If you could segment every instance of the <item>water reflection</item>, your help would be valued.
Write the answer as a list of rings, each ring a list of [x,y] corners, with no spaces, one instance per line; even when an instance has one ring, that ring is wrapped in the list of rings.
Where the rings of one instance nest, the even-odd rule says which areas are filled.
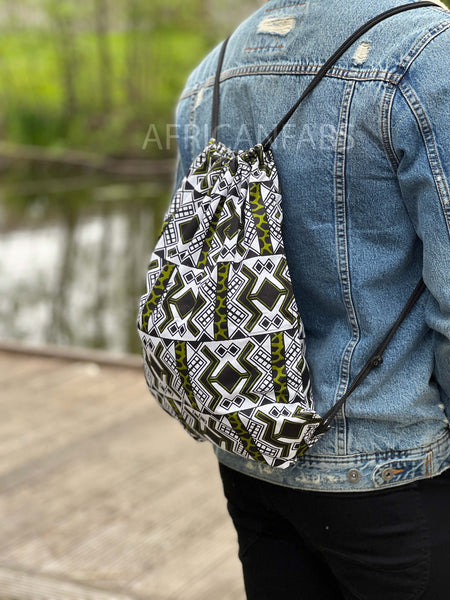
[[[122,352],[134,352],[140,349],[135,327],[138,298],[144,291],[147,262],[167,204],[170,191],[170,182],[90,182],[83,190],[82,180],[78,178],[78,185],[63,193],[18,196],[21,184],[0,190],[1,229],[0,244],[0,338],[12,338],[35,343],[49,343],[99,348]]]

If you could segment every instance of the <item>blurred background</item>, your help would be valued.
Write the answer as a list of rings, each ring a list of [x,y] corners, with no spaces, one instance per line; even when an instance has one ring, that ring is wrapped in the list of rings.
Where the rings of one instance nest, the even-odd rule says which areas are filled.
[[[175,103],[189,73],[209,50],[228,35],[235,25],[265,0],[99,0],[0,0],[0,338],[35,344],[67,345],[121,352],[138,352],[139,343],[135,330],[137,302],[144,290],[146,264],[170,196],[176,149],[173,124]]]

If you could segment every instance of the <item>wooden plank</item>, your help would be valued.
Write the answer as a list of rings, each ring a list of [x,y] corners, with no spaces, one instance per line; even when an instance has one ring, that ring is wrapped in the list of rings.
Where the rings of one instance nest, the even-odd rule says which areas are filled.
[[[0,352],[0,383],[1,387],[0,402],[8,400],[6,393],[6,385],[8,384],[13,388],[18,387],[19,382],[28,381],[35,376],[39,375],[43,372],[53,370],[55,365],[50,361],[43,359],[40,361],[32,361],[28,360],[23,356],[19,356],[5,352]]]
[[[0,566],[0,586],[1,600],[35,600],[144,600],[126,592],[97,589],[66,580],[61,580],[42,574],[29,572],[15,568]],[[153,597],[147,596],[145,600],[154,600]]]
[[[16,467],[24,462],[35,460],[41,455],[66,445],[83,436],[89,436],[121,419],[126,412],[130,415],[148,409],[153,401],[146,390],[143,375],[137,372],[121,370],[112,377],[100,368],[89,365],[63,363],[55,371],[42,375],[38,386],[34,380],[25,381],[14,389],[7,390],[9,402],[2,412],[3,417],[0,423],[0,457],[12,467]],[[25,435],[22,428],[25,422],[27,426]],[[9,452],[11,457],[5,456]]]
[[[226,511],[216,460],[209,445],[194,443],[174,420],[170,419],[148,394],[142,373],[127,369],[17,355],[14,360],[29,362],[23,368],[36,374],[25,381],[18,379],[9,392],[0,429],[0,553],[0,600],[70,600],[74,598],[92,600],[244,600],[244,594],[235,533]],[[40,363],[42,367],[40,374],[35,373]]]

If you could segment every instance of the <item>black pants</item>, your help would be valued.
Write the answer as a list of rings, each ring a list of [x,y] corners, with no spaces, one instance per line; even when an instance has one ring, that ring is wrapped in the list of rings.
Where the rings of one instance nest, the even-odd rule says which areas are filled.
[[[450,600],[450,470],[438,477],[387,490],[361,493],[329,493],[307,492],[283,487],[261,481],[220,465],[220,470],[229,511],[238,534],[239,556],[243,566],[247,600]]]

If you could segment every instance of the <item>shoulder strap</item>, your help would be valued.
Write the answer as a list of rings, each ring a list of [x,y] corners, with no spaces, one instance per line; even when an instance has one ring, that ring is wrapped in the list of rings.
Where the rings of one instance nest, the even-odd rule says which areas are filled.
[[[220,81],[220,76],[221,72],[226,49],[228,43],[230,38],[230,35],[223,43],[220,51],[216,73],[215,78],[214,88],[213,95],[213,103],[211,125],[211,138],[216,139],[218,127],[219,119],[219,109],[220,99],[219,95]]]
[[[300,104],[312,91],[325,76],[330,69],[345,52],[353,45],[355,41],[370,29],[381,21],[399,13],[413,9],[431,6],[437,7],[438,5],[432,1],[419,1],[421,2],[411,3],[395,7],[384,12],[371,19],[353,33],[334,53],[323,65],[298,100],[266,138],[262,143],[264,150],[268,149],[292,116]],[[227,38],[222,45],[219,58],[215,79],[213,97],[211,137],[215,139],[217,134],[219,117],[219,107],[220,99],[219,95],[220,79],[220,75],[226,48],[229,38]]]

